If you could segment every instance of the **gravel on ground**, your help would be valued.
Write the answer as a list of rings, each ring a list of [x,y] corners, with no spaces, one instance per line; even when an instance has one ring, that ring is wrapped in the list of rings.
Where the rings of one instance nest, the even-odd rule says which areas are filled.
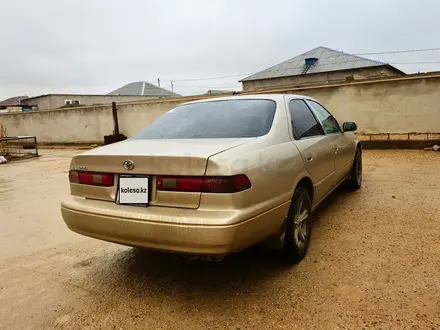
[[[440,153],[433,152],[392,150],[382,151],[364,150],[364,186],[356,193],[338,189],[316,211],[311,244],[306,258],[296,266],[287,266],[271,254],[252,249],[226,258],[219,263],[188,262],[178,256],[142,251],[84,237],[68,231],[60,215],[60,200],[69,193],[67,171],[71,156],[79,151],[47,149],[40,158],[0,165],[0,329],[37,329],[48,328],[81,329],[291,329],[380,328],[411,329],[415,328],[432,329],[440,327]]]

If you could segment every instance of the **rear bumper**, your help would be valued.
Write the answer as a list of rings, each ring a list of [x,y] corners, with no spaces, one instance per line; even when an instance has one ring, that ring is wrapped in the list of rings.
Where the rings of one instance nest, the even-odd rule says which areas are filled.
[[[209,255],[226,254],[244,249],[260,241],[281,228],[284,217],[287,212],[288,204],[281,205],[269,211],[248,219],[243,220],[243,214],[235,210],[224,211],[168,208],[151,206],[146,208],[126,206],[122,206],[109,202],[90,200],[71,196],[62,202],[61,209],[64,221],[71,230],[80,234],[104,240],[131,246],[136,246],[170,252]],[[213,220],[220,225],[212,225]]]

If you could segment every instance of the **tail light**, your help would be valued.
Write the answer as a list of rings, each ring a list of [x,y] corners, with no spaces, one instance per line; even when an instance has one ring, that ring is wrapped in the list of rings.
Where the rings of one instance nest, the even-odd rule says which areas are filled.
[[[221,193],[234,193],[249,189],[251,187],[251,183],[246,175],[234,175],[236,176],[222,177],[198,177],[160,176],[156,177],[156,189],[160,191],[169,191],[192,192]]]
[[[100,173],[90,172],[74,171],[73,170],[69,172],[69,182],[74,183],[90,185],[105,186],[109,187],[114,185],[114,175],[109,173]]]

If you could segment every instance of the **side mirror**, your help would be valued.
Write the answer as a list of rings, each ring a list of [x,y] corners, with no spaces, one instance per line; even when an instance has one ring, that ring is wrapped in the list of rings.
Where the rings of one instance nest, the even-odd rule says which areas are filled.
[[[356,131],[357,130],[357,126],[355,122],[344,122],[343,125],[343,131],[346,132]]]

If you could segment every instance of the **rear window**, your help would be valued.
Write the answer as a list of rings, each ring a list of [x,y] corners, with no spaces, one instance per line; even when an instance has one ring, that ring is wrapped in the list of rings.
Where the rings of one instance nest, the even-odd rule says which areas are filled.
[[[276,107],[276,102],[271,100],[255,99],[244,99],[242,100],[225,100],[188,104],[177,107],[160,117],[150,125],[132,138],[135,139],[186,139],[209,138],[235,138],[256,137],[264,135],[268,133],[272,125]]]

